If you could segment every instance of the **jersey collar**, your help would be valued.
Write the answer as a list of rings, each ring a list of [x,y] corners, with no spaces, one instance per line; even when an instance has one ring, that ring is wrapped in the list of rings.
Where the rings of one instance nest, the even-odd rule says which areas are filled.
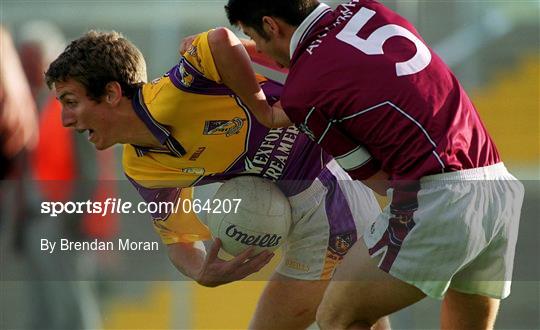
[[[293,34],[291,38],[290,45],[290,58],[292,59],[294,52],[298,46],[304,39],[309,33],[311,29],[324,14],[331,10],[330,6],[323,3],[320,3],[318,7],[310,13],[298,27]]]
[[[146,106],[142,94],[142,86],[134,96],[132,100],[132,104],[136,114],[144,123],[164,148],[165,149],[155,149],[138,146],[134,146],[138,155],[141,156],[148,152],[165,152],[180,157],[184,156],[187,153],[180,143],[173,137],[171,132],[166,127],[155,120]]]

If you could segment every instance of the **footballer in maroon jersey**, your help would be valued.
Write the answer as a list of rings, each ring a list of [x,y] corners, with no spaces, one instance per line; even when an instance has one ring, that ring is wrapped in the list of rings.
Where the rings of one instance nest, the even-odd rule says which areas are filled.
[[[288,124],[287,117],[314,141],[321,145],[352,177],[369,183],[372,178],[386,172],[391,180],[388,195],[391,203],[366,231],[363,242],[356,243],[327,292],[318,312],[320,328],[370,327],[377,318],[400,309],[428,296],[444,299],[441,326],[450,328],[493,327],[499,300],[508,296],[523,191],[523,187],[505,168],[492,141],[468,96],[450,70],[425,43],[416,30],[408,21],[376,1],[354,0],[333,9],[315,0],[229,0],[226,10],[230,22],[240,27],[255,43],[254,47],[270,56],[289,70],[281,100],[285,115],[270,117],[263,114],[255,114],[266,125],[273,127]],[[485,232],[489,232],[497,242],[485,242]],[[486,281],[506,283],[502,285],[477,284]],[[495,266],[499,255],[506,256],[502,264]],[[435,271],[431,266],[435,263],[442,265]],[[371,257],[380,256],[377,264]]]

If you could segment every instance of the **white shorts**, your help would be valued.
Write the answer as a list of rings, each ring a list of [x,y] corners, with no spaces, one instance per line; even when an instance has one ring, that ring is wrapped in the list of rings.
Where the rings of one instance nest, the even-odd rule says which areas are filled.
[[[367,224],[377,217],[381,211],[373,192],[359,181],[353,181],[336,162],[332,161],[313,183],[307,189],[296,195],[289,197],[292,211],[292,229],[283,247],[282,259],[276,270],[280,274],[292,278],[304,280],[310,280],[331,279],[335,268],[349,249],[363,232]]]
[[[387,206],[379,216],[365,231],[364,240],[372,256],[381,256],[379,267],[399,279],[416,286],[427,295],[441,299],[449,288],[465,293],[476,294],[502,299],[509,296],[515,248],[524,193],[523,185],[505,169],[503,163],[490,166],[425,177],[420,180],[420,189],[417,194],[418,207],[409,217]],[[394,192],[390,188],[387,194],[391,202]]]

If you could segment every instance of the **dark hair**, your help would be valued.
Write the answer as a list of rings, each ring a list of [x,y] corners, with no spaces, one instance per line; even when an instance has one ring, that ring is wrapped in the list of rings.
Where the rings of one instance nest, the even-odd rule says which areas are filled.
[[[45,75],[47,86],[51,89],[54,82],[65,81],[71,78],[82,84],[85,88],[89,97],[97,101],[105,94],[105,86],[112,81],[116,81],[121,85],[124,95],[131,98],[139,85],[146,81],[146,66],[143,55],[132,43],[117,32],[100,32],[92,30],[81,37],[71,42],[60,56],[51,63]]]
[[[301,23],[320,3],[316,0],[229,0],[225,8],[226,14],[231,25],[236,25],[240,23],[252,28],[265,39],[268,37],[262,27],[262,16],[270,16],[278,18],[293,26],[299,26]]]

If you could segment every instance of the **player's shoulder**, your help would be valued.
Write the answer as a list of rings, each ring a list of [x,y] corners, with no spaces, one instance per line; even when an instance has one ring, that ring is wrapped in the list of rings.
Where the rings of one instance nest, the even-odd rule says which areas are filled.
[[[206,78],[219,83],[221,82],[221,77],[218,73],[210,45],[210,40],[219,39],[224,32],[216,32],[217,30],[213,29],[199,34],[193,41],[191,45],[183,55],[185,59],[196,72],[201,74]],[[209,34],[214,37],[209,38]]]
[[[151,82],[143,84],[141,88],[141,92],[143,99],[137,101],[143,101],[145,105],[151,104],[158,96],[163,94],[172,84],[168,76],[169,74],[167,73],[163,75],[154,79]]]
[[[230,42],[233,39],[237,38],[233,32],[227,28],[223,27],[218,27],[205,32],[207,41],[210,47],[215,47],[213,46],[219,47],[221,44]]]
[[[127,177],[132,178],[138,178],[138,168],[139,168],[137,151],[136,151],[135,147],[129,144],[124,144],[122,154],[122,166],[123,170]]]

